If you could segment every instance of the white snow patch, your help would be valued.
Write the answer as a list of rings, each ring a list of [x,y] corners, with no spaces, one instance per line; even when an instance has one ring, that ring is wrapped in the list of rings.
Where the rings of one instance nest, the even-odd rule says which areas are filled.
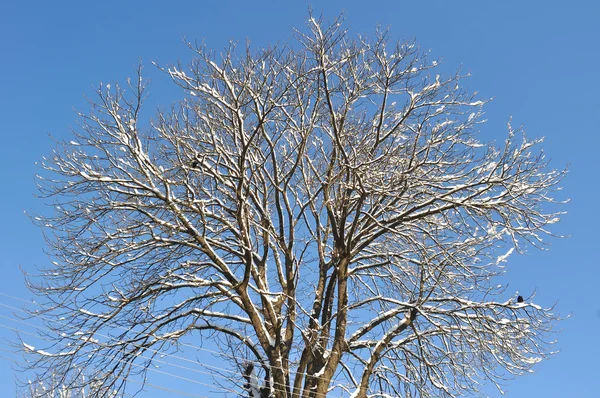
[[[319,377],[323,376],[325,370],[325,366],[323,366],[318,372],[314,374],[314,377],[320,378]]]
[[[507,258],[514,252],[514,247],[511,247],[505,254],[498,257],[496,261],[496,265],[498,265],[503,262],[506,262]]]
[[[26,343],[23,342],[23,346],[26,347],[24,348],[30,351],[35,351],[35,347]]]

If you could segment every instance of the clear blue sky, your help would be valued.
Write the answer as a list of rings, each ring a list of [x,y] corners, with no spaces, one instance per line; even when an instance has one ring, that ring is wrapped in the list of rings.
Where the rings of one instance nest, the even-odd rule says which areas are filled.
[[[546,136],[544,148],[556,169],[570,164],[570,173],[562,186],[571,203],[563,207],[568,213],[555,229],[572,237],[553,241],[549,252],[532,251],[526,256],[510,257],[506,282],[525,295],[537,288],[537,302],[546,306],[558,301],[556,311],[571,318],[563,322],[557,347],[562,353],[536,367],[536,372],[507,384],[507,397],[590,397],[599,395],[600,315],[598,248],[599,146],[600,72],[600,6],[594,1],[492,1],[365,1],[345,0],[312,5],[314,12],[330,19],[345,11],[347,29],[371,36],[377,24],[391,27],[391,37],[416,39],[420,45],[442,60],[444,71],[451,72],[460,67],[473,75],[466,84],[484,98],[496,98],[486,107],[487,124],[483,128],[486,137],[503,140],[510,115],[514,125],[524,125],[530,136]],[[203,39],[211,47],[220,51],[231,38],[243,43],[247,37],[256,47],[291,38],[293,26],[302,27],[307,17],[308,1],[144,1],[50,2],[38,0],[17,2],[13,0],[0,4],[0,131],[3,153],[0,157],[0,235],[1,293],[23,298],[29,297],[20,269],[31,272],[46,262],[41,233],[22,213],[41,208],[41,202],[34,199],[36,163],[52,147],[48,134],[65,137],[77,121],[74,110],[87,111],[85,96],[93,97],[93,86],[131,77],[139,60],[146,66],[146,75],[152,79],[149,104],[169,105],[174,99],[166,77],[151,67],[151,60],[165,65],[190,58],[182,39]],[[0,340],[0,397],[14,396],[15,390],[10,348]],[[20,306],[19,302],[0,295],[0,338],[12,340],[15,334],[5,327],[27,331],[28,325],[16,322],[8,306]],[[152,383],[175,386],[188,392],[203,393],[201,386],[174,381],[172,377],[150,373]],[[148,389],[141,397],[176,396],[154,389]],[[197,374],[196,379],[210,384],[210,378]]]

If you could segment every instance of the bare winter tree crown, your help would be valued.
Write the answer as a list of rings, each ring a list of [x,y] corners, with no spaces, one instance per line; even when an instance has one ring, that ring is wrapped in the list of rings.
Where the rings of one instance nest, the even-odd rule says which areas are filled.
[[[172,66],[164,70],[182,90],[183,99],[169,111],[159,111],[148,129],[139,129],[145,84],[141,76],[124,87],[101,86],[91,113],[81,115],[81,128],[44,160],[39,192],[53,200],[54,214],[34,218],[46,231],[53,262],[40,278],[30,278],[31,288],[45,298],[44,308],[33,313],[48,320],[49,347],[24,346],[33,356],[40,380],[64,374],[63,383],[93,384],[90,394],[97,397],[125,392],[128,380],[140,380],[160,358],[189,344],[222,348],[223,360],[237,361],[237,368],[220,387],[241,393],[288,398],[337,396],[366,397],[454,397],[477,392],[481,381],[502,382],[507,376],[524,374],[549,354],[547,338],[557,317],[528,298],[518,300],[494,281],[510,253],[538,246],[560,214],[552,212],[552,193],[565,172],[550,169],[537,144],[509,125],[507,138],[499,145],[483,143],[476,139],[484,103],[461,88],[461,75],[443,76],[414,43],[389,44],[387,33],[378,33],[374,40],[350,38],[338,21],[328,25],[310,17],[307,29],[296,33],[297,44],[258,51],[229,49],[219,57],[202,47],[192,47],[196,57],[187,68]]]

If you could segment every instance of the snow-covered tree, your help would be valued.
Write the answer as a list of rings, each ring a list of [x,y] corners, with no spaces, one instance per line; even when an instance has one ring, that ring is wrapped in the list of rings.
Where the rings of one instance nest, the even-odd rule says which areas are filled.
[[[101,392],[98,388],[102,388],[99,384],[87,379],[82,373],[73,371],[66,375],[58,375],[54,374],[42,381],[33,382],[28,380],[23,392],[17,395],[20,398],[88,398],[94,396],[100,396],[109,398],[113,398],[117,396],[118,392],[103,389]]]
[[[306,31],[296,33],[297,43],[259,50],[230,48],[218,57],[204,47],[191,46],[195,58],[188,67],[171,66],[164,69],[185,97],[169,111],[159,111],[148,128],[139,119],[146,84],[140,76],[123,87],[101,86],[91,113],[81,115],[82,125],[44,161],[40,192],[52,200],[53,214],[34,218],[45,228],[53,261],[41,278],[29,278],[32,288],[46,301],[39,313],[55,332],[51,347],[34,349],[39,378],[80,368],[106,389],[124,391],[127,378],[149,370],[162,352],[172,352],[184,341],[221,346],[224,353],[239,349],[239,363],[255,363],[250,376],[241,366],[234,378],[240,395],[266,388],[273,397],[324,397],[330,392],[355,397],[451,397],[477,392],[482,382],[500,383],[508,377],[523,374],[550,354],[547,338],[557,317],[526,295],[522,303],[495,280],[511,252],[544,245],[541,240],[558,218],[552,195],[564,173],[550,169],[538,144],[510,126],[500,145],[477,140],[484,103],[463,89],[461,73],[443,76],[438,65],[412,43],[389,44],[388,33],[378,32],[373,40],[351,38],[337,21],[327,25],[310,17]]]

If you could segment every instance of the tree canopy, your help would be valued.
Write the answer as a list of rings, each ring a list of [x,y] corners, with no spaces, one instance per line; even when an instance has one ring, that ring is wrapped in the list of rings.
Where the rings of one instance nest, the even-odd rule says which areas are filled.
[[[508,376],[524,374],[550,353],[547,338],[557,316],[528,297],[520,301],[495,280],[511,252],[541,246],[549,226],[559,220],[552,195],[565,171],[550,169],[537,140],[528,139],[522,131],[508,126],[507,138],[498,145],[477,139],[485,102],[465,90],[461,73],[444,77],[436,63],[413,42],[390,43],[388,32],[377,32],[373,40],[349,37],[338,19],[329,25],[311,17],[305,30],[296,32],[296,42],[259,50],[230,48],[218,56],[203,46],[190,46],[195,57],[188,67],[172,66],[163,69],[182,90],[182,99],[169,110],[158,110],[149,128],[139,128],[146,84],[140,75],[123,86],[100,86],[90,113],[80,114],[81,126],[44,161],[39,192],[52,201],[53,213],[34,217],[45,230],[53,262],[41,275],[30,279],[31,288],[46,300],[37,316],[44,313],[52,343],[50,347],[26,347],[36,358],[33,364],[41,380],[55,374],[69,375],[64,380],[83,380],[72,372],[84,372],[94,383],[93,396],[125,391],[128,378],[145,373],[160,354],[180,350],[180,341],[193,335],[238,356],[239,378],[231,377],[232,389],[264,392],[274,397],[323,397],[332,391],[354,397],[451,397],[477,392],[482,381],[501,382]]]

